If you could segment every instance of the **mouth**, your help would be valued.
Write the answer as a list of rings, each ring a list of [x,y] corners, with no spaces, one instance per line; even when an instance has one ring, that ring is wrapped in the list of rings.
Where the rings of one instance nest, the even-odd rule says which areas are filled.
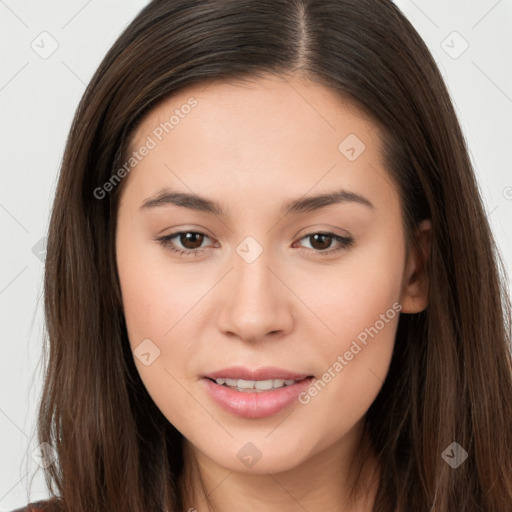
[[[314,377],[311,374],[310,376],[306,376],[296,379],[277,379],[255,380],[234,379],[228,378],[213,378],[205,377],[209,380],[219,385],[230,389],[234,391],[245,393],[259,393],[271,391],[294,385],[306,379]]]
[[[298,397],[312,384],[314,376],[301,376],[295,379],[275,379],[255,380],[235,379],[227,377],[204,377],[199,380],[212,400],[225,411],[236,416],[249,419],[263,418],[276,415],[294,404],[299,404]]]

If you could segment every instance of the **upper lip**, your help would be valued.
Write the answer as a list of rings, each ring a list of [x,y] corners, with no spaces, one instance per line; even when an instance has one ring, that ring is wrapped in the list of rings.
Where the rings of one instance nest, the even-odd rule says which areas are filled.
[[[249,381],[277,379],[290,380],[299,380],[311,376],[311,375],[303,373],[299,373],[289,370],[273,367],[264,367],[256,369],[251,369],[240,366],[234,366],[206,374],[204,377],[215,380],[221,378],[226,378],[247,380]]]

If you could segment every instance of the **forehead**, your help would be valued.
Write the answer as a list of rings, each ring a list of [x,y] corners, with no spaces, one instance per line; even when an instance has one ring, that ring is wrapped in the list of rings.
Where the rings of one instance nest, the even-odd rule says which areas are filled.
[[[136,181],[139,195],[150,196],[159,188],[176,185],[216,196],[223,190],[248,191],[272,187],[273,192],[282,194],[289,190],[289,195],[306,194],[312,187],[317,192],[342,186],[349,188],[378,193],[385,181],[389,187],[393,185],[383,166],[381,151],[381,135],[376,123],[351,102],[324,86],[298,78],[271,77],[255,78],[245,81],[218,81],[196,84],[179,91],[153,108],[140,124],[132,138],[130,151],[136,151],[151,139],[155,146],[141,161],[130,175],[129,181]]]
[[[183,132],[183,122],[187,117],[189,128],[193,127],[197,136],[208,134],[211,139],[217,136],[225,139],[225,135],[250,133],[255,137],[254,144],[259,140],[282,138],[292,135],[295,141],[305,140],[310,141],[313,134],[317,140],[328,134],[341,136],[348,127],[362,136],[376,128],[374,121],[352,101],[343,95],[315,82],[299,77],[280,77],[268,75],[263,78],[255,77],[236,80],[215,80],[186,87],[163,100],[146,115],[131,140],[134,146],[162,123],[169,122],[173,113],[175,118],[171,121],[173,137],[179,135],[179,131]],[[192,108],[187,107],[192,98],[197,104]],[[249,118],[251,123],[247,124]]]

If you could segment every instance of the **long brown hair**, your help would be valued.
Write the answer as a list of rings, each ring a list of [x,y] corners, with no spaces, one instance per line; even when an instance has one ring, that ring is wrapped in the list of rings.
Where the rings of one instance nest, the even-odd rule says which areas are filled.
[[[46,372],[38,419],[38,439],[54,447],[59,457],[44,473],[49,490],[69,512],[183,511],[182,485],[184,481],[182,436],[153,403],[139,377],[130,351],[116,270],[114,240],[117,210],[124,181],[100,199],[93,192],[111,179],[126,160],[131,136],[144,115],[157,103],[193,83],[298,73],[350,100],[370,116],[382,132],[387,169],[400,190],[407,240],[415,244],[414,229],[421,219],[431,218],[433,229],[428,265],[429,305],[422,313],[400,315],[393,360],[381,391],[367,413],[365,428],[382,471],[373,512],[454,512],[509,512],[512,508],[512,366],[510,348],[510,301],[505,286],[505,273],[484,210],[463,135],[441,74],[421,37],[391,0],[154,0],[145,7],[111,47],[88,86],[76,112],[64,155],[49,227],[44,285],[47,337],[44,348]],[[454,441],[464,448],[469,458],[454,469],[441,456]]]

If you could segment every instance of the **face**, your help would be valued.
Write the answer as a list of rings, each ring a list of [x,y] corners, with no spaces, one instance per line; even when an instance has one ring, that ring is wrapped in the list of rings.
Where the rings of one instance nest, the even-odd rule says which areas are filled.
[[[382,160],[380,134],[375,124],[349,103],[322,86],[295,78],[286,80],[273,77],[242,84],[221,82],[187,88],[156,107],[140,124],[132,140],[132,151],[138,151],[126,176],[118,214],[116,241],[117,264],[129,337],[137,369],[151,397],[168,420],[184,435],[197,455],[232,471],[260,473],[290,470],[323,453],[341,453],[353,442],[366,412],[382,386],[391,359],[399,313],[420,311],[425,305],[416,281],[419,263],[406,249],[399,194]],[[227,384],[274,388],[263,392],[232,390],[205,377],[233,377]],[[191,198],[170,193],[192,194]]]

